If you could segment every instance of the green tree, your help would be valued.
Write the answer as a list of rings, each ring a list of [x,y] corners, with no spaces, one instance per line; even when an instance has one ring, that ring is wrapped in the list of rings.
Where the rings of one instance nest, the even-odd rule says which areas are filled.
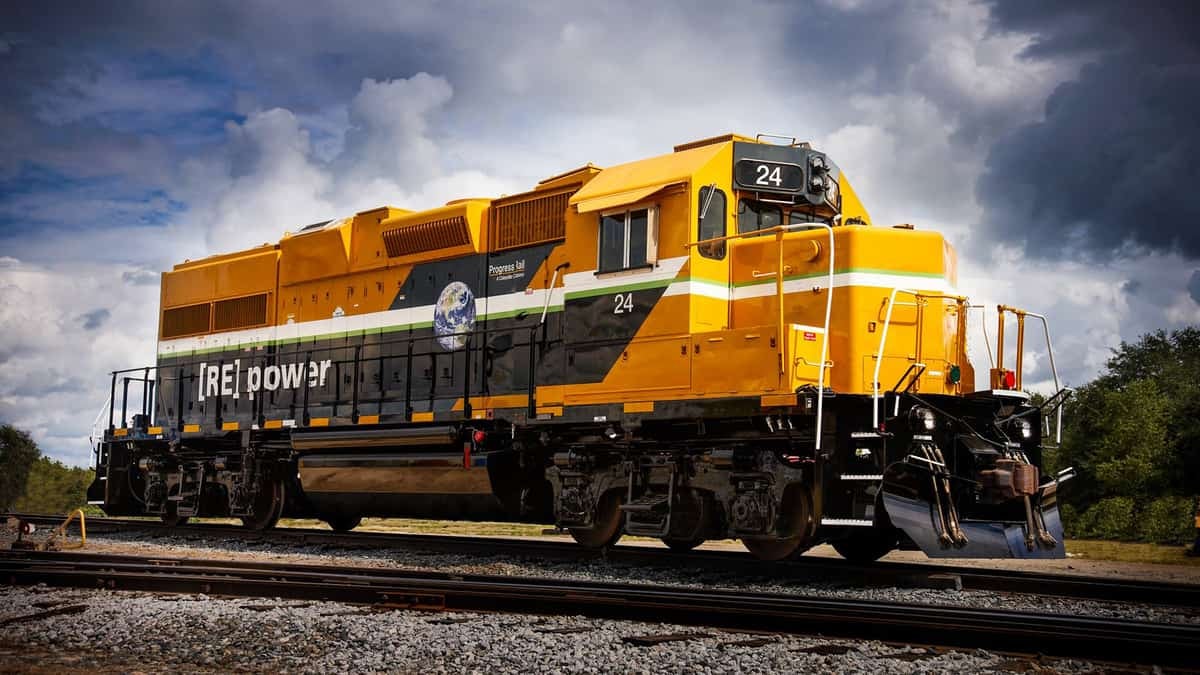
[[[1107,364],[1107,373],[1096,381],[1103,386],[1120,387],[1137,380],[1153,381],[1167,399],[1166,415],[1169,450],[1169,490],[1176,494],[1195,494],[1200,491],[1200,327],[1192,326],[1167,333],[1162,330],[1143,336],[1135,343],[1122,343]]]
[[[1080,476],[1061,493],[1071,512],[1079,514],[1070,530],[1076,535],[1131,538],[1164,541],[1178,539],[1178,527],[1173,523],[1148,526],[1147,520],[1177,517],[1178,505],[1200,491],[1200,328],[1191,327],[1169,333],[1159,331],[1115,348],[1104,373],[1078,390],[1067,405],[1064,445],[1046,456],[1053,469],[1074,465]]]
[[[1104,498],[1122,496],[1144,499],[1153,498],[1170,482],[1168,435],[1168,401],[1152,381],[1139,380],[1118,389],[1093,382],[1080,388],[1067,410],[1067,427],[1062,446],[1052,459],[1056,467],[1075,466],[1079,477],[1065,492],[1069,502],[1082,510]]]
[[[0,427],[0,510],[11,510],[12,506],[24,492],[31,467],[40,455],[39,449],[28,434],[7,424]]]
[[[86,491],[92,477],[91,470],[67,466],[57,460],[41,457],[33,465],[29,473],[24,496],[16,501],[15,507],[19,512],[52,514],[65,513],[86,504]]]

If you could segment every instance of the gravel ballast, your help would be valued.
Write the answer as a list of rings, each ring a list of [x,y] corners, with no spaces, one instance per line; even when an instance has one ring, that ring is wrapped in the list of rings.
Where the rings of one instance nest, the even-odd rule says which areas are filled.
[[[1096,672],[1097,664],[1071,660],[1032,661],[983,651],[950,651],[891,644],[763,634],[746,634],[653,623],[497,614],[384,611],[335,603],[210,598],[206,596],[0,586],[0,651],[0,672],[19,672],[172,670],[178,672],[274,671],[295,672],[479,672],[483,673],[576,672],[808,672],[891,673],[963,671],[1030,672],[1049,668],[1062,672]],[[689,633],[693,638],[638,647],[624,638]],[[16,621],[12,620],[67,607],[72,613]]]
[[[284,561],[305,564],[343,565],[521,577],[543,577],[604,582],[639,583],[802,595],[814,597],[831,597],[1066,614],[1160,622],[1200,624],[1200,614],[1193,609],[1143,604],[1095,601],[987,591],[845,585],[810,579],[754,579],[702,569],[672,568],[617,563],[600,559],[585,561],[538,560],[500,553],[467,555],[400,549],[362,550],[329,549],[319,546],[295,546],[233,540],[212,540],[165,537],[139,541],[136,535],[110,534],[89,538],[89,551],[124,554]]]

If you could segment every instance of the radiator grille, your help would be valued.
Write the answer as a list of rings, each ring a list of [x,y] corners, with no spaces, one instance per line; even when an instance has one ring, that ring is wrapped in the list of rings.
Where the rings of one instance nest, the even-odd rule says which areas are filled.
[[[493,228],[491,240],[494,250],[502,250],[558,240],[565,238],[565,215],[570,197],[579,187],[573,186],[566,190],[529,198],[528,194],[505,200],[498,200],[493,204],[492,215]]]
[[[257,295],[218,301],[214,303],[213,316],[213,331],[221,331],[260,326],[267,324],[267,304],[268,294],[264,293]]]
[[[387,230],[382,233],[388,257],[396,257],[451,247],[472,244],[466,218],[459,216],[422,223],[409,224]]]
[[[207,333],[210,329],[210,303],[204,303],[174,308],[164,310],[162,317],[162,339],[168,339],[190,335]]]

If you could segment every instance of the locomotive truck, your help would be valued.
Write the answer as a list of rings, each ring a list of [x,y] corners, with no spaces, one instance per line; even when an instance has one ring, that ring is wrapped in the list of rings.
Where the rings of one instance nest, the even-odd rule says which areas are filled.
[[[1025,320],[1042,316],[1001,305],[989,389],[977,391],[967,348],[968,315],[980,308],[958,293],[956,252],[940,234],[906,225],[877,227],[834,159],[804,143],[730,134],[679,145],[671,153],[606,168],[589,165],[544,179],[528,192],[491,199],[461,199],[421,212],[386,206],[299,228],[274,243],[179,264],[162,275],[156,364],[112,374],[107,427],[95,449],[96,474],[88,499],[111,515],[156,515],[172,525],[205,516],[239,517],[248,528],[271,528],[281,516],[314,517],[347,531],[367,516],[505,520],[553,524],[587,547],[609,546],[624,534],[654,537],[681,551],[713,539],[736,538],[761,559],[782,559],[827,541],[847,558],[870,561],[900,546],[938,557],[1062,557],[1056,489],[1070,474],[1047,476],[1042,470],[1043,438],[1068,389],[1036,404],[1022,389]],[[1016,324],[1015,365],[1005,368],[1004,328]]]

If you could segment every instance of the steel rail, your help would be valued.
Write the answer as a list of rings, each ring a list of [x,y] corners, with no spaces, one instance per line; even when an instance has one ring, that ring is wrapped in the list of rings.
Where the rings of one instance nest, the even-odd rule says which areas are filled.
[[[338,601],[420,609],[584,615],[629,620],[648,620],[735,629],[933,644],[950,647],[1035,652],[1062,657],[1145,662],[1166,666],[1190,666],[1200,661],[1200,625],[1154,623],[1130,620],[888,602],[838,599],[639,584],[621,584],[296,564],[66,553],[7,552],[0,554],[0,580],[12,584],[31,584],[216,595]]]
[[[964,590],[1019,593],[1101,601],[1146,603],[1191,608],[1200,607],[1200,584],[1129,580],[1094,576],[992,569],[935,563],[912,563],[885,561],[859,565],[846,560],[808,556],[788,561],[764,562],[742,552],[699,550],[681,554],[655,547],[624,545],[600,551],[588,550],[572,542],[541,539],[368,532],[338,533],[326,530],[289,528],[255,531],[233,525],[203,524],[169,527],[159,521],[104,518],[88,518],[88,526],[93,536],[99,533],[143,532],[155,536],[189,539],[217,539],[266,542],[275,544],[373,550],[396,549],[465,555],[478,554],[482,558],[505,556],[572,561],[603,559],[611,563],[655,567],[700,569],[728,577],[732,581],[767,578],[846,583],[859,586],[899,585],[920,587],[930,584],[934,575],[957,577]],[[19,517],[39,525],[54,526],[62,521],[59,517],[24,515]]]

